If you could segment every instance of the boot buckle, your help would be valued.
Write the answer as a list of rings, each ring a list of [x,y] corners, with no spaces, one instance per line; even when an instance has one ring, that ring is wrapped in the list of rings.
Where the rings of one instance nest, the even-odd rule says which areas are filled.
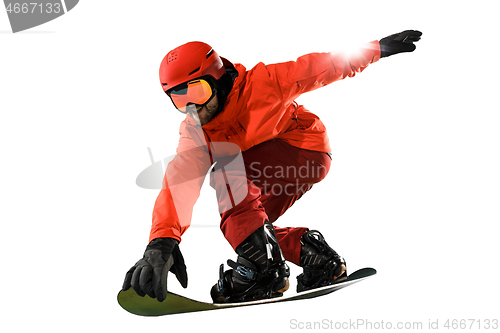
[[[256,272],[243,266],[238,266],[236,269],[237,273],[249,280],[255,280],[256,278]]]

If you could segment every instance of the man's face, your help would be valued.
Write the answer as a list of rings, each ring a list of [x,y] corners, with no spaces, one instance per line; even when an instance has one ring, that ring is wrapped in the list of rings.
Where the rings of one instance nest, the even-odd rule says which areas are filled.
[[[202,126],[208,123],[214,117],[219,105],[218,102],[217,95],[215,95],[210,101],[202,107],[200,105],[196,105],[197,114],[199,119],[199,121]]]

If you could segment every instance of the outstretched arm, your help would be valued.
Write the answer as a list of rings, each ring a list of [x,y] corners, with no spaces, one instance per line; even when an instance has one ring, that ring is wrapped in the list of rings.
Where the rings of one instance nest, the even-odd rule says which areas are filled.
[[[398,53],[415,51],[416,47],[414,43],[421,39],[422,32],[414,30],[407,30],[400,33],[394,34],[384,38],[379,41],[374,41],[361,45],[356,52],[345,52],[341,50],[329,53],[312,53],[300,57],[295,61],[276,64],[266,66],[271,78],[274,78],[279,85],[283,100],[293,100],[301,94],[318,88],[348,77],[352,77],[361,72],[370,64],[376,62],[382,57],[387,57]]]

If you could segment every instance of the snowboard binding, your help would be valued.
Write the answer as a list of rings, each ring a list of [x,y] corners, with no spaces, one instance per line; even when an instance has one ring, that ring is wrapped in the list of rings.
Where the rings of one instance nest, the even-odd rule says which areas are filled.
[[[341,282],[347,279],[346,261],[336,253],[326,242],[322,234],[316,230],[309,230],[301,237],[301,245],[300,265],[303,269],[303,273],[297,277],[297,292],[300,292],[325,286]]]
[[[241,244],[235,249],[238,256],[237,261],[229,260],[226,262],[232,269],[228,270],[224,272],[224,264],[221,264],[219,271],[219,281],[211,288],[211,297],[215,303],[232,303],[267,299],[282,296],[285,291],[289,289],[289,283],[288,278],[290,274],[289,268],[286,264],[275,236],[273,226],[267,221],[263,227],[259,228],[253,233]]]

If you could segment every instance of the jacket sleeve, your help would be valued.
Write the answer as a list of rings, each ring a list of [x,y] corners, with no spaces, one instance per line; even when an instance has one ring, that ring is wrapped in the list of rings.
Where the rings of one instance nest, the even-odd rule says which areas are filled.
[[[180,132],[181,136],[177,150],[177,154],[171,162],[167,165],[164,179],[163,186],[155,202],[152,219],[152,226],[150,234],[149,241],[161,237],[168,237],[176,239],[180,242],[183,234],[188,228],[191,222],[193,208],[200,194],[200,190],[203,184],[206,175],[211,165],[211,160],[202,130],[193,126],[188,126],[183,121]]]
[[[299,57],[296,61],[274,64],[266,66],[269,72],[270,77],[278,83],[283,100],[292,101],[300,95],[306,92],[311,91],[347,77],[352,77],[361,72],[371,63],[377,62],[380,58],[380,46],[378,40],[362,45],[357,52],[348,53],[340,51],[329,53],[312,53]]]

